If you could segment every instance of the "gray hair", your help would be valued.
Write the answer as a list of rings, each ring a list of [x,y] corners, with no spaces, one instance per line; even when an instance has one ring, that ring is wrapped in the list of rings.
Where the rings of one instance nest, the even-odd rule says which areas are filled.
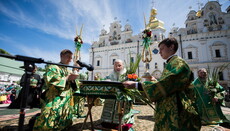
[[[197,72],[198,73],[203,70],[204,71],[208,72],[207,71],[206,68],[199,68]]]
[[[124,62],[120,59],[117,59],[113,62],[115,63],[119,62],[122,63],[123,66]]]

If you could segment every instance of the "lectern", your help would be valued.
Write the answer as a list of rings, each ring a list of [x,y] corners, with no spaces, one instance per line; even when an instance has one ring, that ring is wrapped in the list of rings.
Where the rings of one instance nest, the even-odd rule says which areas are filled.
[[[81,128],[82,131],[88,118],[89,117],[90,117],[91,129],[94,130],[94,126],[93,123],[91,110],[93,106],[95,99],[99,97],[105,99],[117,99],[118,101],[122,99],[122,93],[121,93],[124,89],[124,87],[122,83],[121,82],[103,81],[80,81],[81,83],[79,89],[81,91],[79,91],[74,95],[87,97],[88,111],[87,115]],[[118,104],[119,123],[119,127],[118,130],[121,131],[122,131],[121,125],[121,121],[123,116],[124,108],[125,110],[123,103],[118,102],[119,106]],[[93,99],[91,100],[93,101],[89,101],[89,98]]]

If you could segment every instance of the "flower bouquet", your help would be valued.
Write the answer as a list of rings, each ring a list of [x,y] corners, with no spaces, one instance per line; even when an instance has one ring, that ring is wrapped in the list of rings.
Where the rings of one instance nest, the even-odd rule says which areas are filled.
[[[146,29],[141,33],[143,33],[142,37],[143,39],[147,38],[151,38],[152,37],[152,33],[150,29],[146,28],[148,29]]]
[[[127,77],[129,81],[140,81],[140,77],[139,79],[138,75],[134,74],[127,74]]]
[[[79,36],[77,30],[76,31],[76,37],[74,38],[75,46],[78,52],[79,50],[80,52],[80,49],[83,43],[82,36],[82,32],[83,26],[82,24]]]
[[[152,33],[150,29],[146,28],[142,33],[143,45],[145,49],[149,49],[147,48],[149,47],[151,43]]]
[[[83,43],[81,36],[77,35],[79,36],[76,36],[74,40],[76,49],[79,51],[80,51],[80,49]]]

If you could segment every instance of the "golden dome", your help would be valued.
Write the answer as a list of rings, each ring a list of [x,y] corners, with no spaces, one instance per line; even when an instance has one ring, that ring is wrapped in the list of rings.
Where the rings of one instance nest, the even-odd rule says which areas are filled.
[[[196,15],[197,17],[201,17],[202,13],[202,11],[200,10],[198,11],[197,11]]]
[[[161,21],[156,18],[157,13],[157,9],[153,8],[152,8],[150,17],[149,22],[147,25],[148,28],[153,29],[159,28],[164,29],[165,29],[164,26],[164,22]]]

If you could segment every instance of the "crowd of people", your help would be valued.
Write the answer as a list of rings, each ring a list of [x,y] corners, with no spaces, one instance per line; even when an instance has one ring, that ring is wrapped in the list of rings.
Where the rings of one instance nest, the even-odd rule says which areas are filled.
[[[21,89],[21,87],[15,83],[14,84],[6,85],[0,85],[0,104],[9,104],[13,102],[14,102],[14,101],[17,97],[19,92]]]
[[[162,59],[167,61],[161,76],[158,80],[152,76],[144,82],[128,81],[123,82],[124,87],[128,89],[137,89],[142,88],[149,100],[155,104],[155,111],[154,116],[155,120],[154,131],[161,131],[189,130],[193,131],[200,130],[202,125],[219,124],[225,126],[229,126],[229,122],[223,114],[221,110],[221,106],[226,93],[223,87],[217,83],[215,87],[215,93],[210,95],[210,92],[207,88],[207,71],[204,67],[198,70],[198,77],[194,80],[192,71],[188,65],[183,59],[176,55],[178,48],[178,41],[174,38],[167,38],[162,41],[158,45]],[[65,66],[53,65],[47,66],[45,74],[43,76],[44,82],[40,77],[36,75],[36,67],[31,77],[31,82],[27,104],[31,107],[41,107],[41,114],[37,116],[33,129],[34,130],[63,130],[72,125],[73,119],[76,115],[82,116],[84,102],[80,96],[73,95],[75,91],[79,90],[79,79],[86,80],[86,76],[72,73]],[[118,129],[119,117],[117,100],[113,99],[105,99],[104,106],[101,117],[101,123],[99,128],[105,128]],[[134,123],[134,115],[132,112],[133,99],[131,98],[127,100],[119,101],[125,103],[125,111],[122,117],[122,127],[123,131],[130,131],[135,130],[131,127]],[[114,63],[114,69],[109,76],[105,77],[111,81],[122,81],[120,78],[126,71],[122,60],[117,59]],[[71,62],[73,54],[70,50],[66,49],[61,51],[60,56],[60,63],[67,65]],[[23,87],[17,99],[13,101],[9,108],[18,108],[18,105],[13,103],[20,103],[24,89]],[[20,85],[24,87],[23,82],[25,78],[22,75],[22,79]],[[14,88],[10,89],[13,93]],[[79,103],[83,101],[83,105]]]

